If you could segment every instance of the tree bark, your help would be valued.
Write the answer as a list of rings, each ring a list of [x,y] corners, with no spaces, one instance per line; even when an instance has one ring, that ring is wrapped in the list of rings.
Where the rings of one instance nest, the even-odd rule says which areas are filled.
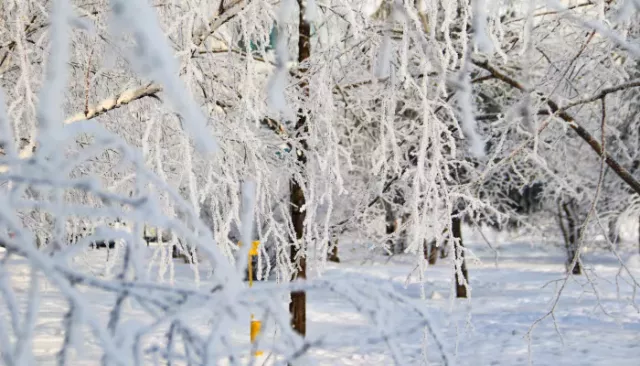
[[[304,209],[306,199],[300,182],[292,178],[290,182],[291,219],[295,233],[295,243],[291,245],[290,259],[292,263],[297,263],[297,272],[292,276],[292,280],[299,279],[306,279],[306,255],[304,251],[304,223],[306,216]],[[302,291],[292,291],[291,296],[290,311],[292,328],[303,337],[306,335],[306,294]],[[299,10],[299,17],[298,62],[301,66],[310,56],[310,25],[304,18],[306,3],[302,0],[298,0]],[[307,145],[306,136],[308,131],[307,118],[305,111],[301,109],[298,113],[295,129],[295,136],[301,145],[302,151],[295,149],[296,156],[300,166],[304,169],[307,162],[306,155]],[[299,82],[304,102],[309,96],[308,84],[303,75],[307,72],[306,68],[300,68],[299,71],[301,76]]]
[[[618,244],[619,240],[619,232],[617,226],[617,218],[610,218],[608,224],[608,234],[610,242],[615,245]]]
[[[406,224],[410,218],[410,214],[403,214],[399,220],[396,225],[396,229],[399,235],[398,241],[396,245],[396,253],[403,253],[406,249],[408,245],[408,232],[406,226]],[[401,227],[402,231],[398,231]],[[404,199],[402,203],[404,205]]]
[[[442,245],[440,248],[440,259],[446,259],[448,256],[448,245]],[[445,228],[444,232],[443,230],[443,235],[446,237],[450,235],[450,233],[448,230],[448,228]]]
[[[561,204],[559,202],[558,205],[558,217],[557,215],[558,220],[558,224],[562,234],[564,243],[565,243],[565,247],[569,248],[568,247],[569,240],[567,228],[565,227],[564,222],[563,208]]]
[[[334,242],[334,244],[330,249],[328,255],[328,260],[332,262],[339,263],[340,263],[340,260],[338,254],[338,239],[336,238]]]
[[[574,275],[579,275],[582,273],[580,263],[578,260],[573,268],[569,268],[578,253],[577,252],[577,248],[579,237],[578,214],[576,205],[574,201],[571,201],[562,205],[564,211],[567,224],[565,229],[566,231],[566,236],[565,245],[567,252],[567,271],[572,273]]]
[[[424,254],[425,258],[428,262],[429,265],[434,265],[437,263],[438,253],[438,247],[436,246],[436,242],[437,241],[433,240],[427,243],[425,239],[424,248]]]
[[[440,250],[440,259],[446,259],[448,256],[448,252],[446,248],[446,245],[443,245]]]
[[[391,254],[395,254],[396,240],[392,235],[396,232],[396,227],[395,216],[393,212],[392,206],[390,203],[383,199],[383,203],[385,211],[385,233],[388,237],[387,242],[387,247]]]
[[[457,212],[452,212],[452,238],[454,241],[454,258],[456,263],[460,262],[460,269],[456,268],[455,275],[456,297],[461,298],[467,298],[468,271],[467,271],[462,238],[462,218],[457,216]],[[460,271],[462,275],[460,279]]]

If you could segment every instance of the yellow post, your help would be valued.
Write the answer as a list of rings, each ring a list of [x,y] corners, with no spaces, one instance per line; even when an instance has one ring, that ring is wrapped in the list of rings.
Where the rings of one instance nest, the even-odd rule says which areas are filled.
[[[260,243],[259,241],[253,241],[251,249],[249,251],[248,265],[249,283],[249,287],[252,287],[253,283],[252,256],[258,256],[258,247]],[[255,341],[261,329],[261,321],[254,319],[254,314],[251,314],[250,331],[250,337],[251,343],[255,343]],[[260,356],[264,353],[259,350],[255,352],[255,356]],[[242,245],[241,241],[238,245]]]
[[[259,320],[255,320],[252,313],[251,317],[250,330],[250,335],[251,343],[255,343],[255,341],[261,329],[261,323]],[[255,353],[255,356],[260,356],[264,353],[258,349]]]

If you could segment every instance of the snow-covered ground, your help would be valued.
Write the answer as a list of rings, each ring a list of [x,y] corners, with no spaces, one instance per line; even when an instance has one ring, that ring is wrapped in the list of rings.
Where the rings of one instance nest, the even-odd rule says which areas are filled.
[[[425,271],[427,300],[423,304],[437,321],[449,352],[458,365],[528,365],[530,356],[533,365],[640,365],[640,312],[632,305],[633,293],[628,274],[615,278],[621,267],[613,256],[601,252],[586,254],[585,261],[595,288],[582,276],[570,280],[554,312],[557,329],[551,316],[540,321],[531,333],[531,343],[527,336],[533,324],[551,310],[552,302],[564,276],[564,258],[559,248],[537,247],[525,242],[510,243],[497,248],[500,254],[496,268],[493,251],[480,242],[468,245],[482,262],[469,264],[472,300],[451,300],[451,267],[446,259]],[[401,292],[418,299],[421,295],[421,286],[415,277],[407,283],[407,274],[415,268],[413,260],[403,255],[390,259],[380,256],[364,263],[358,254],[358,250],[342,250],[343,263],[331,266],[326,276],[339,276],[345,272],[352,272],[390,282]],[[335,327],[351,331],[358,325],[351,321],[345,304],[334,304],[314,295],[309,306],[311,310],[310,333]],[[355,350],[342,354],[323,354],[327,364],[361,365],[372,364],[389,364],[388,354],[382,347],[377,349]],[[407,357],[419,365],[422,338],[414,336],[402,340],[401,345]],[[635,254],[626,254],[629,269],[640,278],[640,271]],[[429,347],[429,359],[437,364],[438,356],[435,348]],[[334,322],[331,309],[340,310],[340,319]]]
[[[391,258],[370,253],[365,245],[345,244],[340,248],[341,264],[329,264],[322,277],[328,279],[350,276],[368,283],[391,286],[409,298],[428,313],[450,356],[456,365],[527,365],[530,359],[533,365],[640,365],[640,314],[633,305],[633,288],[626,273],[620,274],[620,266],[612,255],[598,251],[587,253],[585,260],[593,287],[584,275],[570,280],[554,312],[554,318],[548,317],[538,323],[528,339],[530,328],[551,309],[553,299],[564,276],[564,259],[562,250],[548,245],[539,246],[523,240],[497,246],[500,254],[496,267],[494,252],[481,242],[467,244],[482,262],[468,264],[473,295],[470,300],[451,300],[451,270],[449,260],[439,260],[438,264],[425,270],[424,289],[420,283],[414,259],[407,255],[398,255]],[[308,295],[308,339],[357,339],[371,336],[372,329],[367,318],[345,299],[337,296],[333,292],[321,290]],[[44,284],[33,345],[37,365],[53,364],[63,337],[60,322],[67,308],[57,293]],[[320,365],[393,365],[393,358],[385,341],[365,345],[312,349],[311,355]],[[402,335],[393,346],[406,364],[422,364],[424,349],[422,331]],[[16,261],[7,269],[19,298],[26,299],[30,273],[24,263]],[[73,365],[96,365],[101,362],[92,336],[81,337],[83,353],[74,357]],[[92,308],[106,319],[114,300],[113,294],[90,295]],[[232,338],[237,343],[248,343],[249,313],[246,317],[235,322]],[[176,286],[194,280],[190,268],[176,260]],[[433,339],[428,336],[426,354],[431,364],[442,364],[442,358]],[[632,272],[640,278],[640,263],[629,253],[623,253]],[[131,321],[145,322],[142,310],[131,308],[127,310]],[[397,315],[409,329],[418,319],[409,313],[402,313]],[[88,258],[98,258],[94,251]],[[207,314],[193,314],[204,319]],[[423,288],[427,298],[421,299]],[[157,340],[164,339],[160,331]],[[7,313],[3,303],[1,312]],[[266,332],[265,338],[274,336]],[[206,274],[201,281],[206,284]]]

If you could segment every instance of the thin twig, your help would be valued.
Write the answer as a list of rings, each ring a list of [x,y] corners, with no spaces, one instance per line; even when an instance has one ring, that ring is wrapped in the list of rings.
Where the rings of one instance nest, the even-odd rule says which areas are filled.
[[[589,6],[596,5],[600,2],[590,0],[586,2],[574,5],[568,7],[562,11],[552,10],[554,11],[546,11],[533,14],[533,17],[539,17],[549,15],[554,15],[563,13],[564,11],[571,10],[579,8]],[[518,18],[516,19],[512,19],[502,24],[506,25],[514,22],[526,20],[528,18]],[[610,4],[615,0],[605,0],[605,4]]]
[[[607,153],[599,142],[566,111],[567,107],[561,108],[556,102],[547,97],[546,102],[552,113],[567,123],[599,156],[604,158],[606,162],[623,181],[632,189],[640,195],[640,182],[634,178],[630,172],[619,164],[617,160]],[[488,71],[497,79],[519,90],[524,92],[528,91],[521,82],[509,76],[492,65],[488,61],[473,59],[472,61],[475,65]],[[611,93],[623,90],[640,85],[640,81],[636,81],[625,84],[616,87],[604,89],[595,100],[603,97]],[[594,97],[589,97],[585,102],[591,102]]]
[[[594,102],[602,99],[609,94],[614,93],[628,89],[638,87],[640,87],[640,78],[632,81],[615,86],[603,89],[598,93],[580,100],[569,103],[566,105],[561,107],[560,110],[564,111],[577,106]]]

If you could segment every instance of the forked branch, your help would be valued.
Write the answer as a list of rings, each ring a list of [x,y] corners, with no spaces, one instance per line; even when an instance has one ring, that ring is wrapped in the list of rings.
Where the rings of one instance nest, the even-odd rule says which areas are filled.
[[[552,113],[553,113],[567,123],[599,156],[603,158],[607,164],[624,182],[638,194],[640,194],[640,182],[631,175],[628,170],[619,164],[585,128],[578,124],[574,117],[565,110],[571,107],[599,100],[608,94],[631,88],[640,86],[640,81],[636,80],[619,86],[605,89],[595,96],[591,97],[569,104],[564,107],[560,107],[558,103],[548,98],[545,99]],[[497,79],[521,91],[527,91],[523,83],[508,75],[492,65],[487,60],[477,60],[475,59],[471,61],[477,66],[487,71]]]

